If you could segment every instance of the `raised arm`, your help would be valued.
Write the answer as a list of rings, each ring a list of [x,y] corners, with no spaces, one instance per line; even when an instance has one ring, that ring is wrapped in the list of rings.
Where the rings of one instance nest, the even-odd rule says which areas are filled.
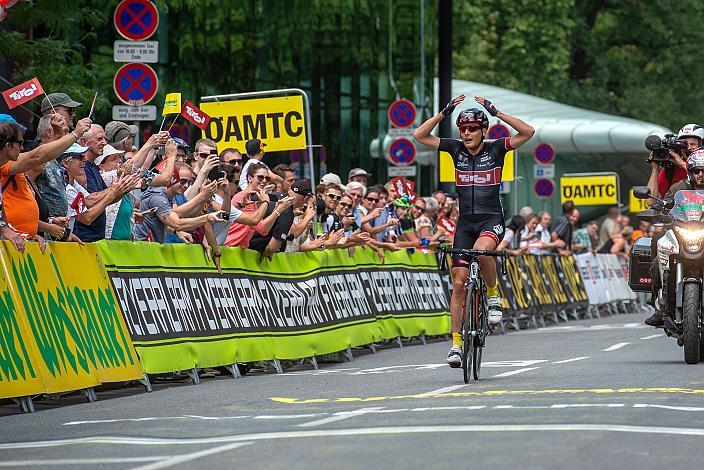
[[[431,134],[432,130],[446,117],[451,115],[457,105],[465,99],[465,95],[459,95],[446,105],[443,110],[427,120],[417,128],[413,135],[415,140],[433,149],[437,150],[441,141],[438,137]]]
[[[529,139],[533,137],[535,131],[533,127],[516,117],[501,112],[488,100],[482,97],[476,96],[475,100],[487,110],[492,116],[496,117],[510,125],[513,129],[517,131],[517,134],[510,137],[510,144],[513,149],[515,149],[526,143]]]

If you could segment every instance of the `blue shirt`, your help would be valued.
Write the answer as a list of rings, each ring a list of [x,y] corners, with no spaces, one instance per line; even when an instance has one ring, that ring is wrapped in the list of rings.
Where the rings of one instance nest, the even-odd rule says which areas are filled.
[[[65,217],[68,211],[68,207],[66,193],[66,184],[64,176],[64,170],[57,161],[53,160],[46,163],[42,172],[36,179],[36,184],[47,207],[51,217]]]
[[[167,229],[165,237],[164,243],[183,243],[183,241],[173,232]],[[171,203],[177,206],[183,205],[188,201],[184,194],[177,194],[171,199]]]
[[[92,224],[88,225],[76,221],[74,228],[74,232],[83,242],[93,242],[105,239],[106,227],[106,215],[104,211],[96,218]],[[108,188],[103,179],[97,166],[92,162],[86,160],[85,167],[85,171],[87,182],[86,190],[90,193],[97,193]]]

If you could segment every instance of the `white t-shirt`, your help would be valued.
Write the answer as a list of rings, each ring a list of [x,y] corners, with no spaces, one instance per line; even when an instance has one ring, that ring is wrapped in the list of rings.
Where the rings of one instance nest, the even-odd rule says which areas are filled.
[[[231,206],[230,214],[228,220],[223,223],[217,223],[211,224],[213,229],[218,245],[222,246],[225,242],[230,225],[241,216],[243,212],[235,206]],[[220,195],[214,194],[210,199],[215,203],[222,205],[223,199]]]
[[[66,185],[66,192],[68,207],[67,217],[69,217],[69,227],[72,231],[73,229],[77,215],[86,211],[87,210],[87,206],[85,202],[85,198],[89,197],[91,194],[76,181],[71,184]]]
[[[247,177],[248,167],[255,162],[259,162],[265,165],[268,171],[270,169],[260,160],[255,160],[257,159],[250,158],[245,164],[241,171],[241,174],[239,182],[239,186],[241,190],[245,191],[248,185],[247,181]]]
[[[507,247],[510,249],[514,249],[514,245],[513,242],[515,237],[515,233],[512,229],[508,228],[506,228],[503,240],[507,242],[508,243]]]
[[[551,233],[549,228],[544,228],[541,224],[536,227],[537,240],[543,243],[547,243],[551,242]],[[532,248],[528,251],[532,254],[537,255],[545,255],[553,253],[553,250],[549,248]]]

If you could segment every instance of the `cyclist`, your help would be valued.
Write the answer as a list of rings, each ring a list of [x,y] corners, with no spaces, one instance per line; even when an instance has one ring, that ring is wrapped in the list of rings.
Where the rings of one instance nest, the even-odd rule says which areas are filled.
[[[476,101],[486,109],[488,113],[511,126],[518,133],[510,137],[494,140],[485,140],[489,122],[485,112],[477,108],[471,108],[461,111],[456,120],[461,139],[439,138],[430,133],[445,118],[451,115],[456,107],[466,98],[463,94],[452,100],[443,110],[423,123],[414,133],[414,139],[430,148],[448,152],[453,158],[460,211],[453,247],[459,249],[495,250],[503,238],[504,230],[504,217],[499,195],[502,168],[506,152],[520,147],[534,135],[534,128],[517,118],[500,112],[490,101],[481,97],[475,97]],[[469,274],[469,261],[464,255],[453,255],[453,288],[450,306],[453,344],[446,361],[452,367],[461,367],[461,342],[462,314],[466,293],[464,283]],[[488,308],[488,321],[493,324],[499,323],[502,317],[501,302],[499,295],[495,260],[490,257],[480,257],[479,262],[483,278],[487,286]]]

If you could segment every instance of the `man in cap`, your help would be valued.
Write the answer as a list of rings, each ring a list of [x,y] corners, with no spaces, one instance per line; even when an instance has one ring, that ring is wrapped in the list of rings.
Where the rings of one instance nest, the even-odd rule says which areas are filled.
[[[62,116],[66,121],[70,129],[74,129],[75,109],[82,104],[74,100],[67,94],[63,93],[51,93],[44,97],[41,104],[41,111],[43,115],[52,114],[55,112]]]
[[[346,188],[342,183],[340,178],[337,174],[333,173],[327,173],[321,177],[320,183],[330,184],[334,184],[338,186],[343,193]]]
[[[139,130],[139,128],[135,125],[129,125],[120,121],[110,121],[105,127],[105,138],[108,144],[119,150],[126,152],[133,150],[134,140]]]
[[[269,170],[270,183],[276,185],[282,183],[282,178],[271,171],[262,161],[265,152],[264,150],[267,144],[256,138],[246,142],[245,148],[249,159],[248,160],[242,169],[240,177],[239,185],[242,190],[245,190],[247,186],[247,171],[249,166],[255,162],[259,162],[266,166],[267,170]]]
[[[44,165],[42,170],[35,180],[35,183],[47,207],[49,217],[65,217],[68,209],[66,195],[64,175],[64,171],[60,164],[55,160],[51,160]],[[68,133],[68,126],[64,119],[64,126],[55,128],[51,124],[53,114],[47,114],[40,118],[37,129],[37,137],[41,145],[46,144],[59,139]]]
[[[361,168],[355,168],[350,171],[348,177],[348,182],[358,182],[367,187],[367,180],[372,174]]]
[[[300,179],[293,182],[288,191],[288,195],[293,199],[293,204],[279,214],[271,229],[266,235],[262,235],[258,232],[254,234],[249,244],[249,248],[261,252],[262,256],[269,257],[275,253],[285,251],[286,245],[292,225],[294,221],[294,209],[301,208],[312,194],[312,190],[309,182],[304,179]],[[275,209],[272,211],[276,212],[279,210]]]
[[[84,167],[86,182],[85,189],[97,199],[102,198],[108,189],[101,175],[98,167],[95,163],[96,159],[103,154],[104,149],[107,144],[104,130],[101,125],[92,124],[89,131],[85,133],[79,142],[82,146],[90,148],[85,155],[86,162]],[[75,232],[78,237],[85,242],[93,242],[101,240],[105,238],[106,228],[106,217],[104,212],[89,225],[85,225],[80,221],[76,223]]]

